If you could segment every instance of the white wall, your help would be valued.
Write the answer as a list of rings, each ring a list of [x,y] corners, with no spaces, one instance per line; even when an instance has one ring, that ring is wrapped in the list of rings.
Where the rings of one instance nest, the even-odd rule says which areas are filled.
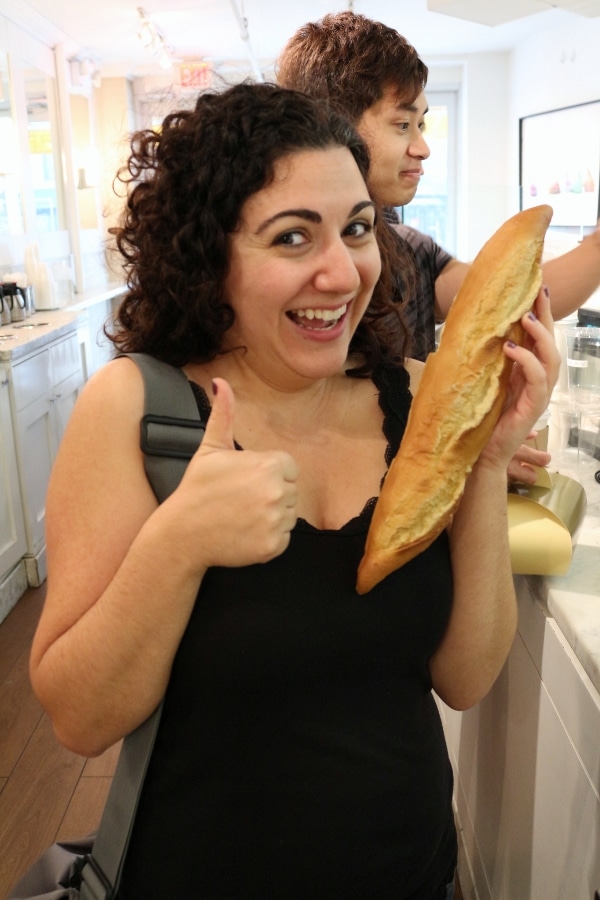
[[[471,260],[483,243],[506,218],[519,210],[519,119],[526,115],[600,99],[600,19],[580,16],[566,25],[542,30],[509,52],[425,59],[430,69],[429,89],[442,89],[452,82],[458,82],[462,125],[459,137],[459,156],[461,167],[459,175],[458,257]]]
[[[512,51],[510,73],[510,107],[511,123],[517,127],[519,117],[571,105],[600,99],[600,18],[579,17],[568,25],[543,31],[525,41]]]
[[[511,153],[511,180],[518,180],[519,119],[524,116],[592,101],[600,100],[600,18],[579,17],[569,24],[546,30],[530,38],[512,51],[510,62],[509,132],[508,139],[515,152]],[[578,236],[567,236],[551,229],[546,240],[545,257],[558,255],[576,246]],[[580,134],[558,134],[556,139],[577,146]],[[600,309],[600,289],[587,301],[586,306]]]
[[[510,59],[509,53],[490,53],[426,60],[430,70],[428,90],[442,90],[452,86],[458,89],[459,109],[457,204],[457,256],[465,260],[472,259],[485,241],[513,211],[514,197],[519,198],[514,185],[510,185],[510,146],[507,139],[508,119]]]
[[[466,140],[466,173],[468,180],[468,204],[465,253],[463,258],[471,259],[487,239],[514,210],[515,186],[511,184],[509,176],[511,147],[506,139],[508,127],[509,71],[509,54],[480,54],[469,56],[466,67],[465,102],[468,113]]]

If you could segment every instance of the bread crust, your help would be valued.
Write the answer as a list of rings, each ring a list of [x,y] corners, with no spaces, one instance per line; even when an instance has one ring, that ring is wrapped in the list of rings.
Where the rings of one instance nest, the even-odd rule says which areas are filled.
[[[541,258],[545,234],[552,216],[552,207],[543,205],[518,213],[502,225],[483,246],[473,262],[447,316],[438,350],[428,356],[398,453],[391,464],[375,508],[357,578],[357,593],[367,593],[382,579],[427,548],[450,521],[464,491],[467,476],[489,438],[504,405],[512,364],[502,351],[505,340],[522,343],[524,333],[519,320],[532,307],[541,285]]]

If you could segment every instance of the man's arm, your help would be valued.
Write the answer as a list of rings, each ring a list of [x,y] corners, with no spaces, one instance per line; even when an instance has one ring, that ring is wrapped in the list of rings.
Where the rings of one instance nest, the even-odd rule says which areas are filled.
[[[593,233],[589,235],[576,247],[570,251],[544,263],[542,267],[544,284],[548,287],[553,318],[558,320],[576,311],[600,285],[600,223]],[[436,304],[435,308],[436,320],[444,321],[470,265],[454,259],[447,263],[438,276],[435,285]]]
[[[436,279],[435,284],[435,313],[436,321],[440,322],[445,320],[454,299],[471,265],[455,259],[451,259],[444,267]]]
[[[600,223],[593,233],[584,238],[574,249],[543,264],[543,279],[549,290],[552,313],[555,320],[563,318],[578,309],[600,285]]]

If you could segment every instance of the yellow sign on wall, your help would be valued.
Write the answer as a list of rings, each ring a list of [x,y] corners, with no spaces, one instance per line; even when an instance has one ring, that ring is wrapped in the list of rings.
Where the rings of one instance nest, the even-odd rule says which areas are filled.
[[[50,129],[30,129],[28,134],[29,138],[29,147],[31,153],[40,154],[48,154],[52,153],[52,145]]]

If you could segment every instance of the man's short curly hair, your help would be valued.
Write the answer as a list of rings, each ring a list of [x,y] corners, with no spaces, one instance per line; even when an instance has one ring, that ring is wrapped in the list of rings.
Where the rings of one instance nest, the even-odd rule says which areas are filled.
[[[335,14],[328,14],[318,21],[305,24],[291,37],[277,60],[275,68],[277,82],[284,87],[303,91],[315,97],[326,99],[335,104],[356,124],[365,112],[381,99],[386,89],[391,89],[402,104],[410,105],[427,86],[428,69],[413,46],[396,30],[362,15],[346,11]]]
[[[145,352],[174,365],[209,361],[223,350],[223,337],[235,318],[225,294],[225,282],[229,269],[229,237],[238,226],[245,201],[273,181],[275,164],[289,154],[305,150],[345,147],[351,152],[365,181],[370,163],[366,146],[350,122],[325,103],[272,84],[253,84],[246,82],[220,92],[201,93],[194,109],[169,113],[159,130],[142,130],[132,137],[129,161],[117,177],[127,185],[128,195],[121,223],[113,232],[124,263],[129,290],[120,307],[117,324],[109,335],[119,352]],[[383,272],[368,310],[354,337],[352,349],[362,352],[368,372],[382,355],[399,357],[404,347],[392,347],[381,320],[396,306],[389,303],[391,288],[387,228],[380,228]]]

